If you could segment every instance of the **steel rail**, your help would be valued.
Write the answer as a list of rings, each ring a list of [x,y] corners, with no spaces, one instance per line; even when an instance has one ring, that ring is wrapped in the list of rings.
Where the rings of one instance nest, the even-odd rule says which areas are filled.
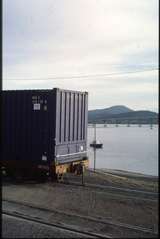
[[[84,235],[82,236],[90,236],[94,238],[112,238],[111,236],[107,235],[105,235],[97,233],[92,233],[87,231],[86,232],[83,228],[82,231],[72,227],[66,225],[64,226],[54,223],[45,222],[41,220],[36,218],[37,217],[31,217],[24,215],[18,214],[20,213],[7,212],[9,211],[2,210],[2,214],[6,215],[16,218],[20,219],[19,218],[27,221],[36,223],[47,226],[54,228],[62,229],[63,230],[76,233],[80,235],[80,236]]]
[[[134,193],[136,193],[136,191],[127,190],[123,190],[123,189],[110,186],[104,186],[96,184],[90,184],[86,183],[82,184],[80,182],[72,183],[74,182],[70,182],[66,181],[68,182],[56,182],[56,184],[62,184],[68,186],[76,186],[86,188],[97,189],[102,190],[102,192],[116,196],[124,198],[133,199],[144,200],[146,201],[157,202],[158,198],[146,198],[145,196],[144,194],[146,193],[142,193],[141,196],[128,195],[124,194],[122,195],[123,192]],[[158,193],[156,194],[149,194],[149,193],[145,195],[153,195],[158,197]],[[112,190],[112,192],[108,192],[107,189]],[[137,193],[139,193],[138,190]]]
[[[109,186],[106,185],[92,184],[87,183],[86,185],[90,187],[97,187],[103,189],[112,189],[121,191],[130,192],[134,192],[143,194],[154,195],[158,196],[158,193],[154,192],[152,192],[141,190],[137,190],[128,188],[118,187],[111,186],[107,185]]]
[[[120,191],[140,193],[142,194],[153,195],[158,197],[159,193],[157,192],[153,192],[144,190],[140,190],[129,188],[122,187],[118,187],[107,185],[103,185],[91,183],[85,183],[85,186],[90,187],[92,187],[104,189],[111,189]],[[102,174],[100,173],[98,172],[98,174]],[[106,173],[101,173],[104,174]],[[75,185],[77,184],[76,182]],[[90,172],[92,172],[91,170]],[[67,183],[69,183],[68,181]]]
[[[140,226],[132,225],[125,223],[120,222],[105,218],[98,218],[90,216],[78,215],[80,214],[73,213],[63,212],[59,210],[55,210],[46,208],[39,206],[37,206],[31,203],[28,203],[11,200],[5,199],[1,200],[6,202],[13,203],[28,207],[35,209],[37,209],[45,211],[57,213],[69,216],[73,216],[78,217],[85,220],[89,221],[89,220],[97,223],[101,223],[103,224],[110,225],[123,228],[142,232],[147,233],[149,233],[153,235],[157,235],[159,233],[156,231],[154,231],[148,228],[145,228]],[[107,235],[107,238],[113,238],[109,235]],[[96,235],[100,235],[102,234],[98,234]],[[2,212],[3,214],[3,209]]]

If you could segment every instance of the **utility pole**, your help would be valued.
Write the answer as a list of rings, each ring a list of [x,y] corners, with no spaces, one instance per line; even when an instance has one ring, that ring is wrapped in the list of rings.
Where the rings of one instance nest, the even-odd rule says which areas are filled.
[[[96,144],[96,123],[94,126],[94,141]]]
[[[85,185],[84,180],[84,164],[82,162],[81,166],[81,170],[82,178],[82,185],[84,186]]]
[[[150,123],[150,129],[154,128],[153,127],[153,122],[151,118]]]
[[[96,165],[96,148],[95,147],[93,148],[94,152],[94,171],[95,173]]]
[[[97,148],[102,148],[103,144],[99,142],[97,142],[96,137],[96,122],[94,125],[94,139],[92,143],[91,142],[90,147],[93,147],[94,157],[94,171],[95,173],[96,165],[96,152]]]
[[[94,152],[94,171],[95,173],[96,163],[96,147],[93,148]],[[94,126],[94,141],[96,145],[96,123]]]
[[[139,127],[142,127],[142,122],[140,118],[139,121]]]

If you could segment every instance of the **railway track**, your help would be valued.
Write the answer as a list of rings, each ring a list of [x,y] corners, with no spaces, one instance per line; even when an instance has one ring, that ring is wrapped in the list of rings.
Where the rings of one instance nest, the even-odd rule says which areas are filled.
[[[81,215],[72,213],[64,212],[57,210],[52,210],[34,205],[34,204],[10,200],[4,199],[3,202],[9,203],[7,207],[7,208],[11,206],[15,209],[18,210],[7,211],[2,207],[2,212],[3,214],[17,217],[35,222],[44,224],[50,226],[56,227],[74,232],[83,234],[85,236],[90,236],[96,238],[109,238],[120,237],[122,236],[115,234],[118,233],[123,233],[123,234],[122,238],[125,235],[137,236],[140,238],[141,236],[150,237],[158,237],[158,232],[153,230],[149,228],[145,228],[140,226],[132,225],[111,220],[110,218],[99,218],[88,216]],[[107,229],[108,233],[102,234],[100,233],[87,231],[83,229],[77,229],[76,227],[72,227],[65,224],[66,225],[60,225],[56,223],[44,222],[41,217],[41,219],[37,219],[37,215],[34,210],[38,211],[39,214],[40,212],[40,216],[43,211],[47,215],[51,213],[55,213],[61,215],[63,219],[65,216],[74,218],[74,220],[79,219],[83,220],[87,225],[87,222],[91,222],[95,224],[95,228],[98,225],[102,225],[106,227],[107,227]],[[30,209],[33,209],[33,214],[31,213],[33,216],[25,214],[28,213]],[[19,209],[16,207],[20,205]],[[26,213],[24,213],[24,210],[26,210]],[[23,209],[20,208],[23,206]]]
[[[83,230],[79,230],[72,227],[67,226],[63,226],[53,223],[45,222],[41,220],[36,218],[37,217],[30,217],[25,215],[21,215],[15,212],[14,213],[12,212],[2,211],[2,214],[5,215],[20,219],[24,219],[23,220],[31,222],[40,224],[44,226],[48,226],[54,228],[52,229],[56,228],[69,232],[78,234],[80,238],[84,237],[95,238],[112,238],[112,237],[105,235],[103,235],[95,233],[88,232]]]
[[[129,192],[134,192],[143,194],[154,195],[158,196],[158,192],[153,192],[145,190],[139,190],[131,188],[118,187],[106,185],[107,186],[99,185],[98,186],[103,188],[103,187],[119,190]],[[115,175],[113,173],[107,172],[100,172],[96,170],[95,173],[94,170],[90,170],[92,169],[88,170],[89,172],[98,174],[101,175],[111,175],[115,177],[116,176],[116,177],[118,176],[119,178],[119,175]],[[146,176],[141,176],[143,175],[139,176],[141,178],[146,178]],[[150,176],[148,177],[152,178],[155,176]],[[120,177],[122,176],[126,176],[122,174]],[[134,177],[132,176],[130,175],[130,177]]]
[[[111,189],[121,191],[135,193],[137,193],[151,195],[158,196],[158,193],[154,192],[150,192],[142,190],[138,190],[126,188],[118,187],[110,186],[106,186],[95,184],[87,184],[88,187],[94,187],[104,189]]]
[[[124,198],[133,199],[137,199],[154,202],[157,202],[158,198],[158,193],[151,192],[139,190],[137,190],[126,188],[117,187],[104,185],[95,184],[85,183],[83,184],[78,182],[64,181],[62,182],[59,183],[61,184],[62,184],[70,186],[77,186],[87,188],[100,190],[100,191],[108,194],[113,195]],[[56,183],[56,184],[60,184],[58,183]]]
[[[96,189],[98,191],[102,193],[106,193],[108,195],[114,196],[114,197],[139,200],[143,200],[151,202],[157,202],[158,200],[158,192],[152,192],[141,190],[132,189],[130,188],[118,187],[107,185],[103,185],[91,183],[86,183],[86,181],[83,185],[81,181],[75,180],[75,178],[70,178],[68,181],[68,178],[63,181],[59,182],[54,182],[53,185],[61,185],[72,186],[76,189],[77,186],[80,187],[92,189]],[[34,182],[35,184],[35,181]]]

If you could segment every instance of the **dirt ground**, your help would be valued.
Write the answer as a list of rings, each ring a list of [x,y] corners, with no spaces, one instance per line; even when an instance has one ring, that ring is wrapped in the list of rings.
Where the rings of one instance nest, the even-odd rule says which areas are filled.
[[[144,196],[143,198],[139,197],[140,192],[134,193],[134,198],[131,191],[127,197],[127,192],[123,193],[115,190],[112,193],[112,189],[108,190],[102,190],[85,186],[81,186],[49,182],[41,183],[28,182],[16,184],[9,181],[3,183],[2,192],[2,199],[5,199],[34,204],[34,205],[54,210],[65,213],[93,217],[97,219],[110,220],[151,229],[154,231],[158,231],[158,196],[148,199]],[[84,179],[85,183],[97,184],[99,185],[119,187],[128,188],[136,190],[143,190],[151,192],[158,192],[158,178],[150,176],[120,171],[105,170],[107,171],[98,171],[97,173],[86,171],[84,175]],[[81,182],[81,176],[74,176],[66,175],[63,181],[70,182]],[[68,223],[72,222],[72,217],[70,217],[70,222],[68,219]]]

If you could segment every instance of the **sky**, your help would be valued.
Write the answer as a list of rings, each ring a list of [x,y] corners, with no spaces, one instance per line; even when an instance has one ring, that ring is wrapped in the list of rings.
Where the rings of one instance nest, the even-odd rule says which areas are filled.
[[[55,87],[74,90],[88,91],[89,95],[89,109],[106,108],[115,105],[124,105],[136,110],[150,110],[158,112],[158,6],[158,0],[68,0],[3,0],[3,90],[32,89],[51,89]]]

